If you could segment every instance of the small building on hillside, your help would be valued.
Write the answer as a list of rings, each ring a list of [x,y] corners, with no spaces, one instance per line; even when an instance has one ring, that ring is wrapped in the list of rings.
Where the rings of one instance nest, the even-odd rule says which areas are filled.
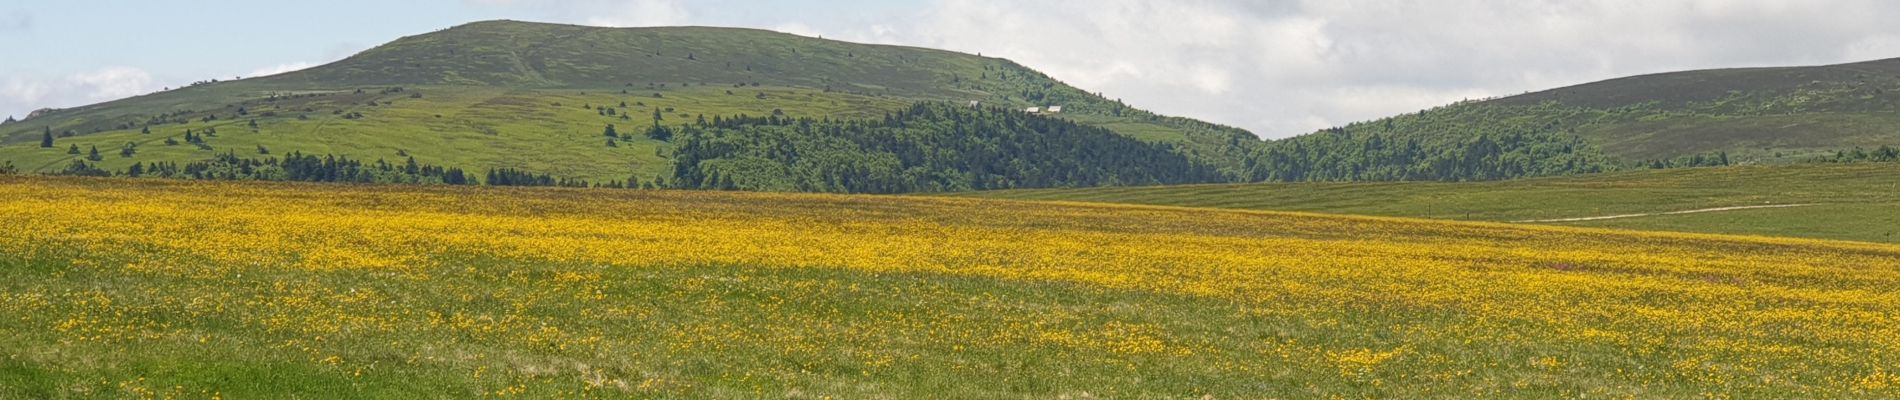
[[[1041,113],[1041,110],[1042,111],[1040,107],[1030,107],[1026,109],[1025,108],[1024,112],[1034,114]]]
[[[969,101],[969,107],[974,108],[980,108],[981,103],[980,101],[972,100],[973,101]]]
[[[1054,114],[1061,113],[1064,107],[1060,106],[1048,106],[1046,109],[1046,113],[1050,114]]]

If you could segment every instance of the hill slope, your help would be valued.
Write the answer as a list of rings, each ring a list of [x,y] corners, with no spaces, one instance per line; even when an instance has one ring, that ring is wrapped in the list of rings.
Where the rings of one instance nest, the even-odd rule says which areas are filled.
[[[1885,146],[1900,147],[1900,58],[1832,66],[1706,70],[1629,77],[1485,101],[1468,102],[1336,128],[1272,143],[1254,157],[1252,178],[1271,181],[1416,180],[1487,180],[1531,176],[1547,176],[1646,167],[1800,163],[1822,158],[1867,158]],[[1896,158],[1894,150],[1886,150],[1884,158]]]
[[[1238,176],[1255,139],[1244,131],[1186,119],[1158,116],[1093,95],[1006,60],[929,49],[848,43],[757,30],[701,27],[616,29],[492,20],[400,39],[329,65],[274,76],[203,84],[139,97],[64,110],[0,126],[0,156],[29,172],[57,172],[99,149],[103,156],[86,162],[111,172],[156,162],[184,164],[226,153],[257,159],[291,153],[344,156],[367,163],[381,159],[398,165],[413,157],[420,164],[480,170],[503,167],[599,183],[631,179],[649,182],[672,178],[674,143],[643,135],[656,123],[671,129],[706,128],[698,120],[744,116],[825,121],[874,121],[922,101],[966,105],[974,100],[985,109],[1021,109],[1032,106],[1063,105],[1063,113],[1045,117],[1105,128],[1110,132],[1163,146],[1163,150]],[[610,123],[626,133],[609,146],[603,133]],[[52,148],[38,146],[45,135],[54,136]]]
[[[1211,185],[1190,185],[1165,187],[987,191],[966,194],[970,196],[1027,200],[1055,200],[1393,216],[1500,222],[1642,215],[1625,218],[1540,222],[1540,224],[1819,238],[1897,243],[1900,237],[1900,164],[1890,163],[1848,165],[1780,165],[1631,171],[1588,176],[1529,179],[1499,182],[1322,183]],[[1660,213],[1767,205],[1801,205],[1797,207],[1747,209],[1717,212],[1665,215]]]

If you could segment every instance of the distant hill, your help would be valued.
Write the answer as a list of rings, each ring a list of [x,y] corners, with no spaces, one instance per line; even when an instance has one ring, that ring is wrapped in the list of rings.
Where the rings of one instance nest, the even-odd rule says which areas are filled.
[[[1059,123],[972,124],[1017,131],[991,133],[1005,137],[1038,136],[1065,123],[1098,129],[1076,130],[1092,143],[1135,153],[1118,155],[1064,148],[1078,143],[1046,142],[983,155],[1027,158],[1085,154],[1094,159],[1067,164],[1092,171],[1087,177],[1018,164],[1009,171],[990,169],[951,179],[948,174],[978,170],[968,156],[898,157],[904,169],[929,168],[936,178],[919,178],[900,186],[922,188],[1064,186],[1103,183],[1179,183],[1157,178],[1194,176],[1191,181],[1238,180],[1258,139],[1244,130],[1138,110],[1067,85],[1008,60],[931,49],[850,43],[751,29],[695,27],[608,28],[491,20],[403,38],[327,65],[278,75],[222,82],[211,81],[144,96],[54,111],[0,126],[0,161],[11,161],[24,172],[100,171],[123,174],[132,166],[200,177],[263,179],[306,175],[281,165],[289,154],[347,159],[339,171],[358,163],[365,172],[321,172],[325,180],[434,181],[439,176],[405,172],[407,163],[476,175],[483,171],[594,183],[675,182],[675,152],[682,143],[778,123],[837,127],[884,123],[895,113],[928,103],[977,110],[966,116],[985,119],[999,111],[1061,105],[1061,114],[1029,116]],[[878,160],[892,148],[928,146],[980,149],[982,145],[967,142],[829,146],[827,155]],[[1174,166],[1178,163],[1216,172],[1143,171],[1140,176],[1095,175],[1116,168],[1102,164],[1135,157]],[[796,157],[765,158],[796,175],[809,173]],[[711,121],[755,121],[761,124],[715,126]],[[744,189],[797,187],[784,181]],[[982,135],[941,135],[932,140],[975,138]],[[53,136],[53,147],[40,147],[45,136]]]
[[[1900,58],[1832,66],[1704,70],[1628,77],[1484,101],[1466,102],[1383,119],[1359,123],[1274,142],[1254,156],[1252,179],[1273,181],[1416,180],[1490,180],[1534,176],[1549,176],[1637,168],[1752,164],[1781,164],[1870,157],[1884,146],[1900,146]]]

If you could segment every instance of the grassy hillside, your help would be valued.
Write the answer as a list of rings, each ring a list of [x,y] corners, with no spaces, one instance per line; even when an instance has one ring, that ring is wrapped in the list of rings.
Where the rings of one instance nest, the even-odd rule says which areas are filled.
[[[1803,163],[1822,158],[1854,158],[1856,151],[1871,153],[1900,143],[1900,59],[1830,66],[1692,71],[1623,78],[1492,100],[1466,102],[1383,119],[1351,124],[1265,145],[1250,163],[1252,179],[1268,181],[1430,180],[1480,180],[1563,175],[1648,167]],[[1900,158],[1900,154],[1888,149],[1884,158]]]
[[[53,173],[86,156],[67,154],[74,144],[86,152],[97,146],[106,156],[99,167],[118,171],[134,163],[189,162],[228,152],[247,157],[260,157],[259,145],[273,153],[333,154],[363,160],[416,161],[471,170],[505,167],[600,182],[636,177],[644,182],[671,176],[670,143],[634,135],[607,148],[602,132],[608,123],[635,133],[655,122],[655,110],[669,127],[690,124],[699,117],[776,115],[787,118],[874,119],[923,101],[1019,109],[1030,106],[1060,105],[1079,122],[1148,141],[1172,145],[1174,151],[1237,174],[1254,140],[1246,131],[1139,111],[1066,85],[1008,60],[919,48],[856,44],[756,30],[698,27],[617,29],[491,20],[404,38],[329,65],[274,76],[205,84],[57,112],[0,126],[0,161],[11,161],[27,172]],[[181,142],[185,131],[199,132],[216,129],[203,148],[187,143],[164,145],[166,137]],[[47,132],[56,137],[53,148],[38,147]],[[120,157],[126,147],[135,147],[131,156]]]
[[[0,279],[0,397],[356,397],[979,398],[1066,397],[1145,398],[1409,398],[1696,397],[1714,393],[1746,398],[1897,396],[1896,359],[1900,247],[1873,244],[1215,210],[950,199],[697,192],[326,185],[0,177]]]
[[[1575,125],[1576,133],[1601,145],[1607,153],[1628,159],[1644,160],[1723,152],[1745,161],[1775,162],[1817,153],[1828,153],[1860,147],[1900,146],[1900,75],[1900,58],[1829,66],[1727,69],[1679,72],[1622,78],[1504,98],[1479,104],[1500,107],[1531,107],[1546,105],[1594,110],[1618,110],[1613,117]]]
[[[1179,206],[1316,212],[1504,222],[1657,213],[1741,206],[1813,204],[1812,206],[1637,217],[1549,224],[1658,230],[1824,238],[1880,242],[1900,242],[1900,164],[1758,166],[1634,171],[1586,176],[1531,179],[1500,182],[1326,183],[1207,185],[1131,188],[1068,189],[976,192],[968,195],[994,198],[1104,202]]]

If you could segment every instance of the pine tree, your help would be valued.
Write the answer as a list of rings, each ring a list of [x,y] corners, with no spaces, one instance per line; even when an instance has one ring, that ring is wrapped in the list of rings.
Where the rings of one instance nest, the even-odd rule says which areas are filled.
[[[97,162],[102,160],[103,158],[100,154],[95,146],[90,146],[90,150],[86,159]]]
[[[49,127],[44,130],[42,139],[40,147],[45,148],[50,148],[54,146],[54,141],[50,127]]]
[[[609,138],[618,138],[619,134],[617,133],[615,125],[611,124],[607,124],[604,130],[604,135]],[[611,143],[611,139],[609,142]]]
[[[68,148],[67,154],[72,155],[76,155],[81,154],[81,151],[75,143]]]
[[[673,132],[669,129],[656,123],[652,128],[649,129],[647,136],[652,139],[662,141],[670,141],[673,136]]]

